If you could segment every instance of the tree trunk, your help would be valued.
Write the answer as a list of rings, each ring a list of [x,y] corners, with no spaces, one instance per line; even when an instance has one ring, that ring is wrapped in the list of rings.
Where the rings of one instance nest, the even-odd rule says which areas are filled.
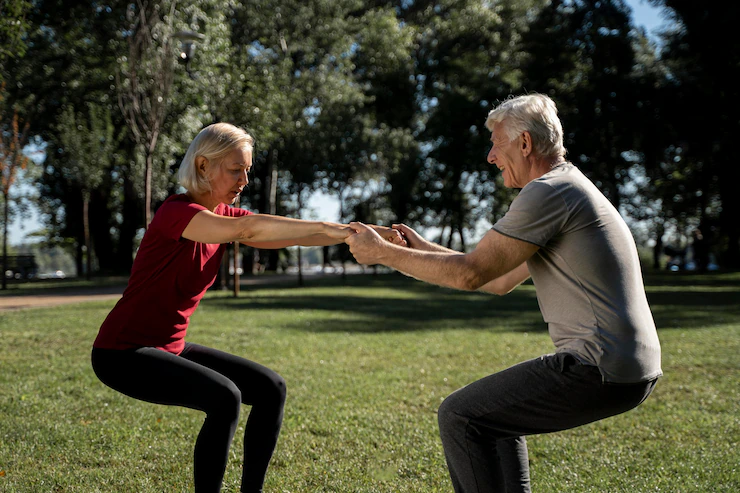
[[[91,258],[92,252],[90,236],[89,217],[89,212],[90,192],[86,190],[83,190],[83,226],[84,238],[86,253],[85,251],[86,261],[86,279],[91,280],[91,269],[92,265]]]
[[[660,270],[660,261],[663,249],[663,242],[664,228],[663,224],[659,224],[658,228],[656,233],[655,244],[653,248],[653,269],[657,271]]]
[[[240,244],[237,240],[233,244],[234,256],[232,266],[233,264],[234,274],[233,279],[234,285],[233,290],[234,298],[239,296],[240,287],[239,268],[240,264],[239,259],[240,248]]]
[[[298,246],[297,256],[298,268],[298,283],[299,287],[304,285],[304,281],[302,269],[302,251],[301,246]]]
[[[131,270],[134,254],[134,240],[141,221],[141,206],[137,194],[135,193],[133,181],[129,178],[128,173],[124,173],[123,182],[123,219],[119,229],[119,233],[114,273],[129,275]]]
[[[302,269],[302,252],[300,244],[297,248],[298,275],[298,286],[304,286],[304,281]],[[303,207],[303,186],[301,185],[298,192],[298,211],[297,215],[300,220]]]
[[[146,158],[145,169],[145,215],[145,227],[147,230],[151,220],[151,214],[152,192],[151,188],[152,174],[152,165],[153,157],[150,152],[147,152]]]
[[[268,171],[266,188],[265,192],[266,196],[266,201],[267,213],[273,215],[277,214],[277,192],[278,170],[277,162],[278,158],[278,150],[272,150],[268,156]],[[265,271],[270,271],[277,272],[279,261],[279,250],[275,249],[267,250],[265,257],[267,259],[265,267]]]
[[[4,214],[3,231],[3,249],[2,270],[1,274],[2,278],[2,288],[3,290],[7,289],[7,281],[6,277],[7,265],[7,234],[8,228],[9,206],[9,198],[7,192],[4,195]]]
[[[84,252],[83,253],[84,238],[80,238],[79,234],[76,234],[75,259],[76,277],[81,278],[84,268],[83,256]]]
[[[462,223],[461,223],[459,224],[458,225],[458,233],[460,237],[461,247],[461,252],[465,253],[466,249],[466,245],[464,237],[464,228],[462,227]]]

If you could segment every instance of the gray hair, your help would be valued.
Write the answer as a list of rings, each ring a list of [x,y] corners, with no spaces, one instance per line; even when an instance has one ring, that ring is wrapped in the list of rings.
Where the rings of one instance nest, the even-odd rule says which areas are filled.
[[[181,163],[178,173],[178,183],[189,191],[198,194],[211,191],[209,177],[215,165],[220,165],[223,158],[236,149],[244,149],[248,152],[253,152],[254,138],[243,129],[228,123],[216,123],[206,127],[199,132],[190,145]],[[197,172],[196,157],[205,157],[209,163],[207,172],[205,176]]]
[[[534,154],[543,157],[564,158],[567,151],[563,143],[563,131],[556,106],[552,99],[545,95],[535,93],[509,98],[489,112],[485,125],[488,130],[493,131],[494,123],[503,123],[506,134],[511,141],[526,131],[530,132]]]

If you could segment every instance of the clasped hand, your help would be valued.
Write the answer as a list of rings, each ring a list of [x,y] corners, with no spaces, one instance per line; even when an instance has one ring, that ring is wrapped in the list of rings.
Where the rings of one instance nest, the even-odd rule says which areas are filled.
[[[373,225],[369,226],[359,222],[352,222],[349,226],[355,232],[344,239],[358,263],[368,265],[376,264],[381,262],[384,250],[389,244],[404,246],[408,246],[405,238],[398,230],[387,227]]]

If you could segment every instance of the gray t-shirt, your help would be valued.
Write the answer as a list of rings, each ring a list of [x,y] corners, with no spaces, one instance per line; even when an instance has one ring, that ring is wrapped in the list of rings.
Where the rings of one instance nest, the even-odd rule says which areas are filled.
[[[636,246],[627,225],[610,202],[578,168],[571,164],[565,164],[528,183],[513,201],[507,214],[492,227],[504,235],[534,244],[541,247],[527,262],[535,287],[541,311],[557,350],[573,353],[585,363],[597,366],[606,382],[633,383],[649,380],[662,375],[660,346],[654,322],[645,293]]]

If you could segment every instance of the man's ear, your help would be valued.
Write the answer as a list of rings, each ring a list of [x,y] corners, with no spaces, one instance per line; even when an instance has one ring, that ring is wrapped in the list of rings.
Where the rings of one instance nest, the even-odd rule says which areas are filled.
[[[206,168],[208,164],[208,159],[202,156],[197,156],[195,160],[195,164],[199,174],[205,175],[206,171]]]
[[[532,151],[532,140],[531,135],[527,130],[521,135],[520,148],[524,157],[528,157]]]

